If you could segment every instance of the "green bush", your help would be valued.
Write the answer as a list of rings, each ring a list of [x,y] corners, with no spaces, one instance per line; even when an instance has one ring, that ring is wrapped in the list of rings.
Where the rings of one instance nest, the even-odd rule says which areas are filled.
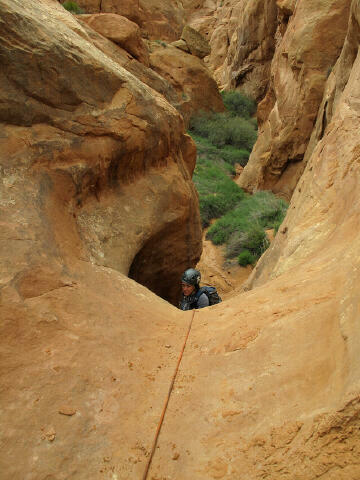
[[[248,250],[245,250],[241,252],[238,257],[238,264],[244,267],[250,264],[254,264],[256,260],[256,259],[252,253]]]
[[[199,157],[197,163],[193,176],[193,180],[199,194],[200,213],[203,227],[208,226],[211,219],[220,217],[235,207],[245,196],[243,190],[234,183],[230,176],[229,169],[229,165],[219,159],[211,158],[213,159]]]
[[[203,153],[210,154],[232,165],[236,163],[245,166],[249,158],[252,149],[257,137],[257,123],[255,118],[251,118],[256,110],[256,104],[253,100],[237,91],[230,91],[226,92],[222,92],[224,103],[227,108],[227,112],[223,113],[213,113],[201,111],[190,119],[189,131],[192,136],[196,141],[199,154]]]
[[[235,147],[227,145],[219,152],[219,154],[223,160],[231,165],[235,165],[235,163],[239,163],[240,165],[244,167],[247,163],[249,159],[250,155],[249,151],[245,149],[239,149]]]
[[[214,244],[226,244],[226,254],[227,258],[233,258],[239,255],[245,249],[249,250],[257,259],[265,251],[269,244],[265,231],[265,229],[275,228],[282,221],[286,214],[287,206],[285,201],[276,197],[270,192],[258,192],[253,195],[247,197],[241,201],[239,205],[214,223],[209,229],[207,233],[207,238],[211,239]]]
[[[255,258],[259,258],[262,254],[269,246],[269,242],[266,234],[263,228],[259,225],[251,225],[248,230],[241,231],[237,231],[231,234],[226,246],[226,258],[233,258],[237,256],[245,249],[249,250],[253,254]]]
[[[210,116],[202,114],[204,115],[193,118],[190,122],[190,131],[196,135],[207,138],[210,142],[218,148],[222,148],[226,145],[235,147],[239,149],[250,151],[255,143],[257,136],[257,132],[252,123],[245,119],[240,117],[234,117],[224,114],[214,114]]]
[[[65,9],[70,12],[76,14],[81,14],[85,12],[80,8],[76,2],[72,1],[67,1],[62,4]]]
[[[245,118],[250,118],[255,114],[256,110],[256,103],[253,99],[242,93],[238,91],[223,91],[221,93],[223,100],[225,106],[229,112],[233,115],[239,116]]]

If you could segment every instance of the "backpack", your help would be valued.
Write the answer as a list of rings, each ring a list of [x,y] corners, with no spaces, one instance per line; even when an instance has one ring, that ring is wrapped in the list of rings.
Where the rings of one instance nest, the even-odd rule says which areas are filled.
[[[205,293],[207,296],[209,300],[209,306],[217,304],[221,302],[222,302],[222,300],[217,291],[215,287],[211,286],[202,286],[197,292],[195,296],[195,297],[196,304],[201,294]]]

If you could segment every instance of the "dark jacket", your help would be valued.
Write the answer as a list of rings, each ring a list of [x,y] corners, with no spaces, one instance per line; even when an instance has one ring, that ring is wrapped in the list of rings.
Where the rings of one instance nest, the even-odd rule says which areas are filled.
[[[179,307],[180,309],[185,311],[186,310],[198,309],[203,308],[209,306],[209,299],[206,293],[202,293],[198,296],[197,291],[192,294],[186,297],[183,293],[179,303]]]

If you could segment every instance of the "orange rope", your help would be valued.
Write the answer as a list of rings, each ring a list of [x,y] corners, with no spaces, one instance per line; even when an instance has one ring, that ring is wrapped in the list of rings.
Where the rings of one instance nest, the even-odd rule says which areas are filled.
[[[156,432],[152,448],[146,467],[142,480],[146,480],[148,475],[157,444],[162,425],[170,398],[176,378],[178,371],[183,355],[192,325],[195,313],[194,309],[192,316],[187,332],[183,346],[179,356],[175,371],[173,375],[164,406],[162,412],[158,426]]]

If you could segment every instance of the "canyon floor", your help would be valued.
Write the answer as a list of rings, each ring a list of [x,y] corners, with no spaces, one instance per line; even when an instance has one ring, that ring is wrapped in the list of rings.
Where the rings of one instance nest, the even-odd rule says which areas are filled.
[[[253,266],[242,267],[238,265],[236,259],[232,260],[231,262],[227,260],[224,254],[224,247],[214,245],[211,241],[206,239],[206,229],[203,234],[203,250],[201,258],[196,268],[200,270],[202,277],[202,284],[212,285],[216,287],[222,299],[225,300],[231,298],[234,294],[236,290],[240,288],[247,279],[253,270]]]

